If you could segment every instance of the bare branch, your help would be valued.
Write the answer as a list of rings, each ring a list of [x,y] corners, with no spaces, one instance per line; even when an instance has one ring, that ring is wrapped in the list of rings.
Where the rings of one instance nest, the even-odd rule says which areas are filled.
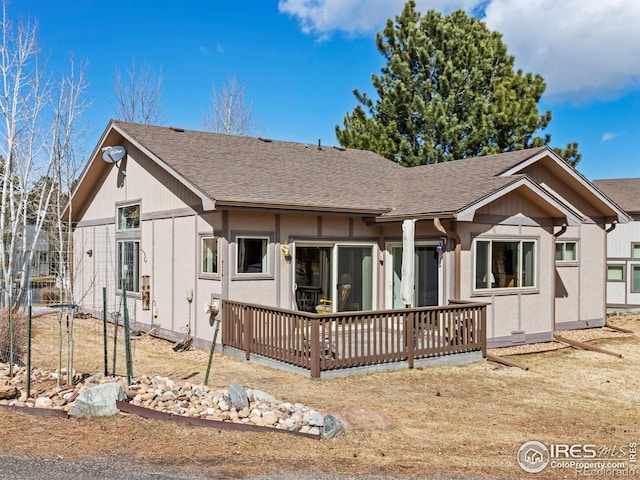
[[[167,114],[160,102],[162,79],[162,68],[156,79],[153,74],[149,65],[143,64],[138,68],[133,60],[131,67],[126,72],[126,78],[123,79],[119,69],[116,69],[116,79],[115,88],[117,103],[114,107],[114,112],[117,118],[125,121],[149,124],[162,124],[166,122]]]
[[[257,129],[257,126],[252,113],[252,103],[246,104],[245,99],[244,84],[239,84],[234,75],[227,84],[223,84],[221,91],[217,92],[215,85],[212,85],[211,103],[207,112],[203,114],[202,120],[203,128],[208,131],[232,135],[254,135]]]

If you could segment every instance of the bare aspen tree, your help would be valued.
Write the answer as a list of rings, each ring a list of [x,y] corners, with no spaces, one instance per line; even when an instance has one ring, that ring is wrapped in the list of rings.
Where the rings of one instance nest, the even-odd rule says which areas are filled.
[[[64,246],[70,246],[68,229],[62,227],[61,205],[77,168],[75,155],[77,119],[87,105],[81,100],[87,86],[82,69],[80,73],[74,71],[60,80],[59,84],[45,79],[39,64],[39,52],[36,40],[36,23],[28,21],[14,25],[8,17],[8,1],[3,1],[2,6],[0,56],[0,196],[2,202],[0,208],[0,277],[2,316],[0,328],[8,321],[10,347],[7,352],[10,359],[19,356],[24,345],[15,345],[12,318],[26,299],[31,274],[30,270],[40,236],[53,227],[52,217],[58,225],[58,237],[53,246],[58,252],[56,283],[63,292],[60,296],[69,306],[73,304],[72,280],[68,267],[71,256]]]
[[[7,3],[3,1],[2,10],[0,57],[0,153],[3,160],[3,173],[1,190],[0,227],[2,234],[0,245],[1,278],[3,289],[3,308],[14,311],[23,299],[30,264],[26,255],[18,256],[18,252],[29,252],[26,235],[28,194],[30,185],[36,175],[50,173],[51,166],[43,153],[45,133],[40,122],[42,114],[48,100],[48,86],[44,83],[38,64],[38,50],[36,42],[36,26],[32,23],[24,23],[14,26],[7,17]],[[37,203],[46,211],[51,192],[44,188]],[[37,233],[42,225],[43,218],[37,215],[34,227]],[[13,292],[13,286],[19,287]]]
[[[217,133],[222,133],[230,135],[251,135],[255,134],[257,127],[252,111],[252,102],[246,103],[244,84],[240,84],[234,75],[227,83],[222,86],[220,92],[217,91],[215,85],[212,85],[211,103],[207,112],[203,114],[202,123],[205,130]]]
[[[51,109],[53,118],[49,146],[49,154],[53,167],[55,188],[52,208],[56,222],[55,228],[56,234],[55,242],[58,258],[57,264],[58,268],[57,276],[60,280],[59,290],[61,298],[67,306],[66,311],[60,310],[58,318],[59,342],[58,371],[61,372],[62,346],[62,325],[63,315],[67,316],[66,328],[67,334],[67,383],[72,384],[74,346],[73,339],[73,316],[75,303],[73,271],[72,267],[73,257],[73,249],[71,221],[72,215],[71,204],[69,204],[67,219],[63,218],[63,210],[72,188],[72,184],[81,166],[82,159],[75,148],[83,132],[77,122],[88,106],[84,96],[87,88],[84,65],[77,69],[72,58],[70,65],[70,73],[61,77],[54,92],[54,98]],[[58,382],[60,385],[62,376],[58,375]]]
[[[165,123],[167,115],[160,102],[162,79],[162,69],[156,78],[152,72],[150,66],[144,63],[139,68],[133,60],[131,67],[127,69],[125,79],[121,74],[120,70],[116,68],[116,80],[115,87],[117,102],[114,106],[114,112],[117,118],[126,121],[147,124],[155,124],[160,125]]]

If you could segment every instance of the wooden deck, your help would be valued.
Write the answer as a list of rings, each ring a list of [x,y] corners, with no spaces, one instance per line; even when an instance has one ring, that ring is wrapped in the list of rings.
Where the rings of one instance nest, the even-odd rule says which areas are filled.
[[[486,304],[458,302],[446,306],[377,311],[332,313],[324,315],[288,310],[224,300],[222,304],[222,345],[244,351],[246,360],[250,360],[253,354],[308,370],[312,378],[320,378],[322,372],[398,362],[407,362],[409,368],[413,368],[415,360],[472,352],[486,353]]]

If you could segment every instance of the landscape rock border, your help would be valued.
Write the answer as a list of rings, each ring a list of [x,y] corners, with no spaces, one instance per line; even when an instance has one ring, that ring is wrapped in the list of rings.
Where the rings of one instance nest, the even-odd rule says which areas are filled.
[[[57,379],[57,373],[35,369],[31,370],[32,394],[28,399],[26,393],[26,368],[15,365],[13,375],[9,375],[8,364],[0,364],[0,390],[7,392],[4,399],[0,399],[0,407],[38,414],[37,410],[66,412],[71,416],[97,416],[112,415],[123,409],[144,417],[223,429],[247,430],[292,433],[307,437],[330,439],[344,433],[344,425],[335,417],[321,413],[300,403],[281,402],[269,394],[258,390],[245,389],[236,381],[226,390],[212,390],[208,386],[188,383],[179,385],[169,378],[160,376],[140,376],[127,386],[126,378],[120,376],[86,375],[78,376],[75,385],[65,385],[44,390],[38,389],[38,383]]]

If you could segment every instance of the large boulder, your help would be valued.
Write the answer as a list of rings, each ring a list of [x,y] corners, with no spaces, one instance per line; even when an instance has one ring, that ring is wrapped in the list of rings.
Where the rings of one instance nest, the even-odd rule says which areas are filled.
[[[74,401],[69,413],[70,416],[81,416],[85,417],[98,416],[110,416],[115,414],[119,411],[116,405],[116,400],[125,400],[127,396],[122,386],[117,383],[105,383],[91,388],[79,394]]]
[[[331,415],[326,415],[324,418],[323,432],[322,432],[324,439],[331,439],[343,434],[345,430],[344,426],[341,421]]]
[[[239,383],[235,382],[230,385],[227,393],[229,405],[232,409],[238,409],[238,410],[249,407],[249,401],[247,393],[243,387]]]

